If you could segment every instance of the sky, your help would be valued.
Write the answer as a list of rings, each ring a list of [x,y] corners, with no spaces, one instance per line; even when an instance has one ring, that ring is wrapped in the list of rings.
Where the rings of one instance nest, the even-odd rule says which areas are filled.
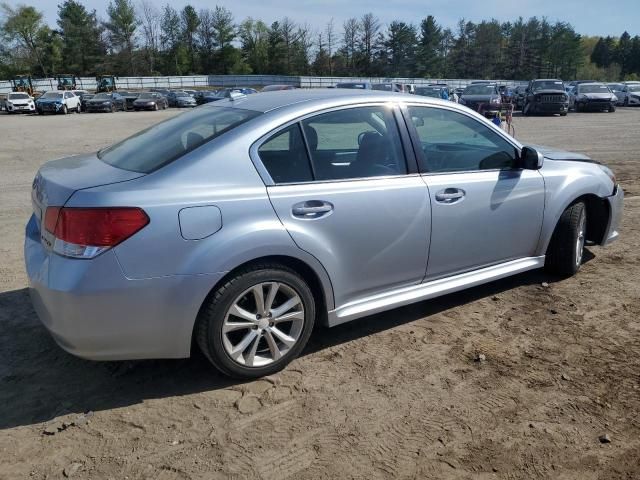
[[[578,33],[585,35],[618,36],[626,29],[633,36],[640,33],[640,0],[618,0],[613,4],[599,0],[364,0],[183,0],[152,1],[160,8],[168,2],[177,10],[190,3],[198,10],[202,8],[212,8],[217,4],[225,7],[232,11],[237,22],[248,16],[270,23],[286,16],[299,23],[307,23],[312,29],[319,30],[333,17],[337,32],[346,18],[357,17],[371,11],[386,25],[394,19],[416,24],[431,13],[439,24],[454,29],[459,19],[463,17],[474,22],[494,18],[500,21],[514,20],[518,17],[545,16],[552,22],[557,20],[570,22]],[[34,6],[45,14],[45,21],[54,26],[57,18],[57,4],[63,0],[4,0],[11,5],[25,4]],[[83,0],[84,5],[97,11],[100,18],[105,18],[108,0]],[[139,0],[132,0],[136,5]]]

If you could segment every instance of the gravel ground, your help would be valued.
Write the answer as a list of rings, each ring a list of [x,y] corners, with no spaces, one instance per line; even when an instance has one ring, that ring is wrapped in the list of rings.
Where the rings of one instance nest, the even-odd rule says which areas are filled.
[[[89,478],[208,479],[245,478],[276,479],[358,478],[477,479],[640,479],[640,222],[640,109],[620,108],[616,113],[571,114],[567,117],[514,118],[518,139],[583,152],[612,166],[627,193],[622,238],[609,248],[589,247],[586,264],[576,277],[562,281],[535,271],[428,302],[369,317],[329,330],[318,328],[304,354],[279,375],[242,384],[219,376],[199,354],[190,360],[98,363],[76,359],[59,349],[37,320],[28,299],[22,255],[23,227],[30,213],[29,189],[35,172],[43,162],[61,156],[95,150],[176,113],[176,111],[36,117],[0,115],[0,361],[0,479]]]

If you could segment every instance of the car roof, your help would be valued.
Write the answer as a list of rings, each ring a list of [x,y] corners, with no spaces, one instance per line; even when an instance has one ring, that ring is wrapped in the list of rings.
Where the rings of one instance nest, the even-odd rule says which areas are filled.
[[[325,106],[346,105],[368,102],[401,100],[424,103],[452,105],[452,102],[434,99],[428,102],[424,101],[425,97],[401,93],[371,90],[325,89],[310,90],[302,89],[264,92],[233,99],[226,99],[216,102],[215,107],[233,107],[266,113],[273,110],[304,103],[308,107],[316,107],[321,108]]]

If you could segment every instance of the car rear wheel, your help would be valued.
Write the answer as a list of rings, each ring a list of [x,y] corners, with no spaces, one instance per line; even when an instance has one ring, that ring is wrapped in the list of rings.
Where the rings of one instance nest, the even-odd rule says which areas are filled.
[[[255,378],[274,373],[282,369],[302,351],[312,331],[315,317],[315,303],[312,293],[305,281],[295,272],[287,267],[275,264],[265,264],[241,271],[226,282],[213,293],[202,308],[196,326],[196,341],[203,352],[216,368],[226,375],[239,378]]]
[[[68,109],[66,105],[66,104],[62,106],[61,114],[66,115],[68,113]]]
[[[573,204],[564,211],[557,224],[547,250],[545,262],[545,268],[548,272],[564,276],[572,276],[578,271],[582,263],[584,251],[587,221],[586,208],[584,202],[578,202]]]

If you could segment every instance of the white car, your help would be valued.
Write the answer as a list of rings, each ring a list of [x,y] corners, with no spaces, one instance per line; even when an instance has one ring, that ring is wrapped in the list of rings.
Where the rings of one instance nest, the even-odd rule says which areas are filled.
[[[31,113],[35,112],[35,105],[34,100],[28,93],[20,92],[13,92],[8,94],[6,99],[4,103],[4,109],[9,113],[16,113],[20,112]]]
[[[624,94],[623,101],[625,106],[640,105],[640,83],[629,83],[624,86],[623,93]]]
[[[37,99],[36,104],[36,109],[39,114],[43,114],[48,112],[53,113],[60,113],[65,114],[69,112],[80,112],[80,98],[71,91],[49,91]]]

